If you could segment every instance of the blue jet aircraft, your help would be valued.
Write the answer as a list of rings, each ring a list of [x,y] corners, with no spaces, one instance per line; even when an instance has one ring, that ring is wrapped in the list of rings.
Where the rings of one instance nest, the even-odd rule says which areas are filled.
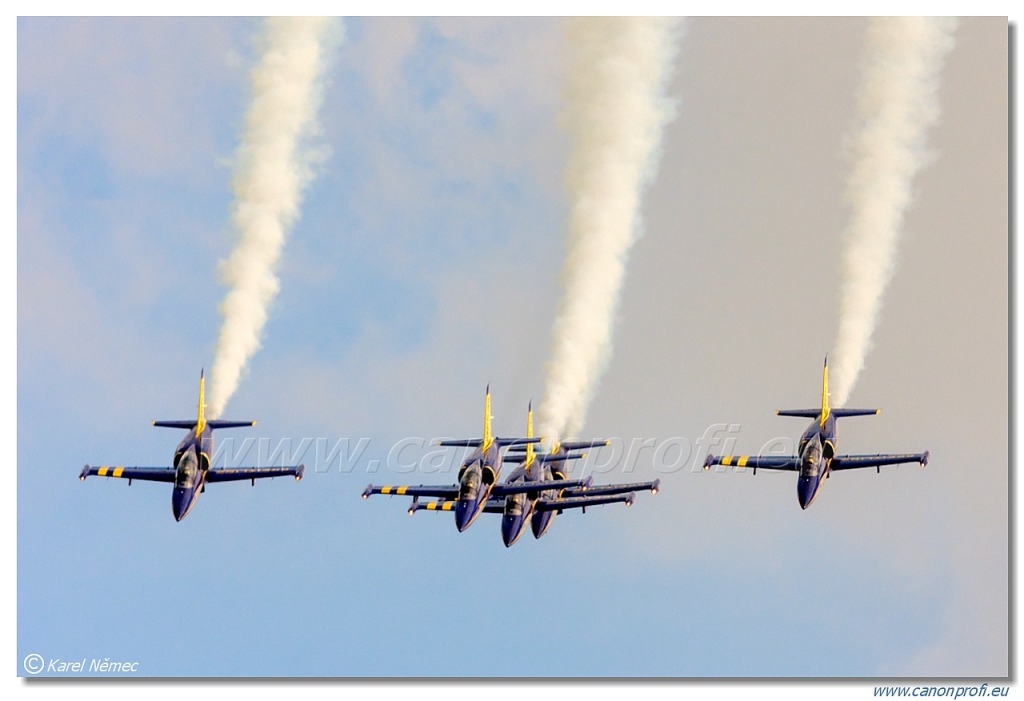
[[[620,502],[632,505],[636,488],[657,491],[658,482],[615,485],[594,488],[590,487],[590,480],[571,480],[564,468],[564,461],[586,457],[584,453],[565,452],[566,448],[573,450],[607,445],[607,441],[585,441],[569,443],[557,447],[549,454],[536,454],[532,442],[518,448],[512,447],[509,451],[524,451],[524,455],[518,457],[521,461],[505,483],[514,487],[525,484],[535,485],[533,491],[516,491],[508,493],[504,500],[493,498],[484,506],[483,512],[502,514],[501,535],[506,548],[512,546],[525,531],[527,523],[533,525],[535,537],[543,535],[554,516],[566,509],[587,507]],[[452,511],[457,502],[442,499],[434,502],[422,503],[414,501],[409,510],[410,515],[420,510],[439,511]],[[533,438],[532,404],[528,410],[527,427],[527,438]],[[555,473],[550,467],[557,464]]]
[[[503,459],[501,449],[509,446],[539,443],[541,438],[501,438],[493,436],[491,425],[491,401],[488,384],[485,396],[484,425],[483,437],[479,439],[453,440],[441,441],[439,445],[453,447],[471,447],[476,449],[463,461],[458,474],[458,484],[450,486],[421,485],[417,486],[379,486],[369,485],[362,494],[363,500],[374,494],[413,497],[413,504],[409,510],[410,515],[423,507],[432,510],[454,511],[457,530],[461,532],[466,530],[484,510],[490,499],[497,499],[519,493],[533,492],[551,485],[532,481],[499,482]],[[433,497],[441,500],[432,504],[420,505],[418,501],[420,497]],[[583,485],[581,481],[570,481],[558,486],[574,487]]]
[[[802,510],[809,507],[832,471],[858,468],[875,467],[878,473],[881,466],[905,463],[919,463],[923,468],[927,463],[930,453],[907,454],[836,455],[836,419],[841,417],[871,415],[879,414],[879,409],[854,409],[830,408],[829,403],[827,355],[824,366],[821,409],[778,410],[776,415],[810,418],[814,419],[801,436],[798,446],[799,456],[707,456],[704,465],[705,470],[717,464],[742,468],[752,467],[755,475],[758,468],[798,472],[797,495]]]
[[[531,528],[535,538],[540,538],[546,533],[555,517],[567,508],[580,508],[584,510],[588,507],[605,503],[623,502],[628,506],[633,504],[634,492],[648,490],[656,494],[659,488],[660,479],[652,482],[645,482],[598,486],[588,485],[584,489],[567,487],[556,487],[543,491],[530,518]],[[567,441],[554,444],[549,453],[536,456],[540,480],[555,485],[568,479],[569,472],[565,461],[584,458],[587,454],[575,452],[589,448],[604,447],[610,443],[605,440]],[[532,419],[531,415],[528,428],[532,431]]]
[[[133,480],[142,480],[173,483],[172,512],[176,521],[181,521],[194,506],[199,494],[205,491],[206,484],[227,481],[250,480],[254,486],[256,479],[286,475],[293,475],[297,481],[302,479],[305,465],[270,467],[211,468],[210,464],[214,451],[213,429],[241,427],[255,425],[255,421],[205,420],[204,377],[201,371],[199,390],[198,413],[196,420],[153,421],[153,426],[185,429],[189,431],[176,448],[172,467],[151,467],[95,466],[85,465],[80,474],[80,479],[84,481],[90,475],[128,479],[129,486]]]

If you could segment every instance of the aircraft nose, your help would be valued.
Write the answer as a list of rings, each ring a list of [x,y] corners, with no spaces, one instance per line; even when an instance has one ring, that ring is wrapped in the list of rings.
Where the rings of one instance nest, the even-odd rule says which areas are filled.
[[[543,536],[549,526],[553,513],[551,512],[544,512],[540,513],[535,513],[531,519],[531,529],[535,538],[539,538]]]
[[[799,503],[802,509],[807,509],[814,498],[817,484],[813,478],[803,477],[799,477],[797,489]]]
[[[172,498],[172,512],[176,521],[181,521],[187,513],[187,509],[188,503],[186,490],[178,488],[175,488]]]
[[[519,519],[508,517],[503,517],[501,531],[503,543],[508,547],[515,543],[522,531],[525,522]]]
[[[459,501],[456,506],[455,513],[455,521],[458,532],[462,532],[467,529],[472,521],[473,513],[472,504],[464,501]]]

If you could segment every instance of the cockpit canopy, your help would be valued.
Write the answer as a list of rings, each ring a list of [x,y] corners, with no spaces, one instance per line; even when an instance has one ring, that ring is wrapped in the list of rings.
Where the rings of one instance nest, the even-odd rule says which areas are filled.
[[[510,516],[520,516],[523,512],[527,497],[525,493],[517,493],[515,494],[509,494],[506,498],[504,513]]]
[[[198,462],[194,450],[186,450],[180,457],[178,461],[175,477],[175,486],[181,488],[190,488],[194,486],[196,477],[198,472]]]
[[[476,500],[481,482],[481,468],[479,463],[473,463],[465,469],[462,478],[459,489],[459,500]]]
[[[819,475],[822,468],[822,446],[819,438],[816,436],[806,443],[801,453],[801,463],[800,474],[804,477],[815,477]]]

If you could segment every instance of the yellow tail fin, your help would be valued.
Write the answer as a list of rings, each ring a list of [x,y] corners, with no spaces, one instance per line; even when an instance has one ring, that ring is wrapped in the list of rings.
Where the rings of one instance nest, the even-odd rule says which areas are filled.
[[[830,414],[828,383],[828,376],[827,357],[826,355],[823,372],[823,379],[821,405],[820,422],[823,427]]]
[[[526,435],[527,438],[533,438],[533,424],[532,401],[531,401],[528,407],[527,432]],[[534,447],[533,443],[527,443],[526,450],[526,459],[525,464],[528,466],[532,464],[534,459]]]
[[[491,422],[492,418],[491,411],[491,400],[488,383],[485,396],[484,423],[484,431],[482,443],[482,449],[487,450],[491,445],[493,441]]]
[[[206,425],[205,414],[205,388],[204,369],[201,373],[199,388],[199,394],[197,420],[195,430],[197,435],[201,434]]]

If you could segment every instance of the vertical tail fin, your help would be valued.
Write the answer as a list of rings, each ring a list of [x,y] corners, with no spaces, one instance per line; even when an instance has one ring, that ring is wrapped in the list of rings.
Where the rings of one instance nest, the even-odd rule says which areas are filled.
[[[488,449],[491,445],[493,441],[491,422],[492,418],[491,411],[491,400],[489,388],[489,382],[486,389],[485,397],[484,424],[482,446],[484,450]]]
[[[527,429],[526,438],[533,438],[533,426],[532,399],[528,406]],[[527,443],[526,448],[526,465],[531,465],[534,460],[534,445],[531,443]]]
[[[778,410],[777,414],[781,416],[788,416],[810,418],[817,418],[823,428],[830,417],[836,419],[843,417],[879,414],[879,409],[831,408],[829,404],[828,375],[827,359],[826,355],[823,371],[821,404],[820,408],[810,409]]]
[[[197,436],[201,434],[206,426],[205,411],[205,390],[204,367],[201,372],[199,387],[199,395],[197,411],[197,418],[195,430]]]
[[[828,383],[828,378],[827,355],[825,357],[823,372],[820,422],[823,427],[830,414]]]

